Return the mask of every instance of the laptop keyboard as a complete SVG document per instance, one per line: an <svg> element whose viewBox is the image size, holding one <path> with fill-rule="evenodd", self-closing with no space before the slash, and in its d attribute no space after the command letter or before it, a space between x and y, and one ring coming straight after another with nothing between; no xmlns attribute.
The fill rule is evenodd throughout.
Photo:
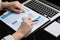
<svg viewBox="0 0 60 40"><path fill-rule="evenodd" d="M24 5L31 9L44 16L52 18L54 16L58 13L58 12L42 4L36 1L31 1L26 4Z"/></svg>

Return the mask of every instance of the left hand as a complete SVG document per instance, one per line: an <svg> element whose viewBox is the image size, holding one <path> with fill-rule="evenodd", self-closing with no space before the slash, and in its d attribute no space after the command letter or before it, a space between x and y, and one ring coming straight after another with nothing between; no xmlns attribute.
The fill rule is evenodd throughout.
<svg viewBox="0 0 60 40"><path fill-rule="evenodd" d="M7 8L7 10L13 11L17 13L23 12L22 6L20 2L16 1L12 2L2 2L2 8Z"/></svg>

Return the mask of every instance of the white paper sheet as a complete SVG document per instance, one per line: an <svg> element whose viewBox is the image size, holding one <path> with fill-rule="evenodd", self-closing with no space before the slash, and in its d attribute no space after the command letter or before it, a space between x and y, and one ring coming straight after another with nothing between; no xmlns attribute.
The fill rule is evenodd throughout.
<svg viewBox="0 0 60 40"><path fill-rule="evenodd" d="M54 22L46 28L44 30L50 33L56 37L58 37L60 34L60 24L55 21L56 22Z"/></svg>
<svg viewBox="0 0 60 40"><path fill-rule="evenodd" d="M16 14L10 11L9 11L5 13L1 16L0 15L0 19L13 29L16 31L18 30L19 26L20 26L22 21L28 16L30 16L32 20L39 20L35 22L34 23L33 28L32 29L30 33L31 33L42 25L46 22L48 21L48 19L37 13L28 8L24 6L23 7L23 8L25 12L25 13Z"/></svg>

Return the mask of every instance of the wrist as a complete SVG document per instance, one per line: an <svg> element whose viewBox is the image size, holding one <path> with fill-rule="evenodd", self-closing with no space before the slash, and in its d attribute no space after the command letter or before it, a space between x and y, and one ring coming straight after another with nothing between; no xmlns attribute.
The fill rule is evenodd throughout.
<svg viewBox="0 0 60 40"><path fill-rule="evenodd" d="M3 2L1 3L2 7L3 8L7 8L9 4L9 2Z"/></svg>
<svg viewBox="0 0 60 40"><path fill-rule="evenodd" d="M16 32L13 34L12 35L15 40L19 40L23 38L24 36L22 33L17 31L18 32Z"/></svg>

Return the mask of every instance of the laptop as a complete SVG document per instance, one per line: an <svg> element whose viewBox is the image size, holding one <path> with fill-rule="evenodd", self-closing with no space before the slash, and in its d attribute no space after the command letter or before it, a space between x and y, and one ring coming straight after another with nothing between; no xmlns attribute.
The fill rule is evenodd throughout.
<svg viewBox="0 0 60 40"><path fill-rule="evenodd" d="M49 19L50 20L49 22L52 22L55 19L60 16L60 10L58 10L60 8L60 6L59 6L60 4L58 4L60 1L58 3L56 2L56 0L55 1L54 0L51 2L51 0L31 0L24 3L23 3L27 7L33 10L41 15ZM53 2L55 2L55 4ZM51 3L50 5L49 3ZM52 4L54 5L52 6ZM44 2L44 1L46 1ZM57 4L56 3L57 3ZM58 7L58 8L57 8Z"/></svg>
<svg viewBox="0 0 60 40"><path fill-rule="evenodd" d="M47 25L58 17L60 16L60 11L42 2L38 0L28 0L26 1L23 3L22 2L23 5L22 6L25 11L25 13L15 14L13 14L15 13L11 11L5 12L1 17L0 15L0 20L3 21L3 22L14 30L17 31L21 23L25 18L26 16L30 16L32 19L33 20L39 20L35 22L34 23L33 27L31 31L28 35L29 35L35 31L39 28L43 28ZM16 28L16 26L17 26L17 27Z"/></svg>

